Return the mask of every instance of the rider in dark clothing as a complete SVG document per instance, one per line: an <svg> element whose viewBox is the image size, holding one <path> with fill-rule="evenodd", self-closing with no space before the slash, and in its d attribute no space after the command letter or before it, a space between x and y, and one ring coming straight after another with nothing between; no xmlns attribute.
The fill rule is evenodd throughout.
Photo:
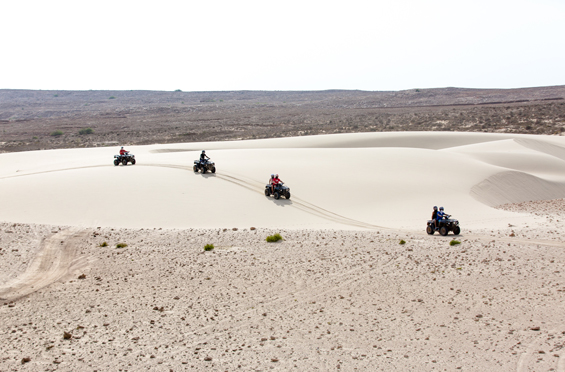
<svg viewBox="0 0 565 372"><path fill-rule="evenodd" d="M206 159L210 159L210 157L209 157L205 154L205 150L203 150L200 156L200 163L203 167L206 163Z"/></svg>
<svg viewBox="0 0 565 372"><path fill-rule="evenodd" d="M434 230L437 230L437 226L436 222L437 218L438 210L437 206L434 206L433 209L432 218L431 218L433 222L434 228Z"/></svg>

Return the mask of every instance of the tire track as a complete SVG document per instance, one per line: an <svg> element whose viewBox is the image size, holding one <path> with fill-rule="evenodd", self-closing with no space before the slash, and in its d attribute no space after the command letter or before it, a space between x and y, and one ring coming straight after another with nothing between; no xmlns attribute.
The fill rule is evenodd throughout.
<svg viewBox="0 0 565 372"><path fill-rule="evenodd" d="M364 228L370 230L381 229L392 230L392 229L382 226L372 224L350 218L330 211L308 202L300 198L293 196L289 202L289 206L296 208L304 212L329 221L351 226ZM256 192L263 195L265 184L259 181L253 180L247 181L225 172L220 173L214 173L215 177L239 186L251 191ZM167 164L146 164L143 166L149 166L162 167L193 171L192 166L187 166Z"/></svg>
<svg viewBox="0 0 565 372"><path fill-rule="evenodd" d="M563 332L563 326L558 327L542 333L533 339L528 345L525 351L521 354L516 367L516 372L524 372L530 370L528 367L533 367L528 364L533 360L540 354L536 351L543 349L542 340L546 338L550 335ZM562 354L556 362L556 367L555 371L560 372L565 372L565 358Z"/></svg>
<svg viewBox="0 0 565 372"><path fill-rule="evenodd" d="M306 201L300 198L294 196L290 201L290 206L298 209L315 216L331 221L351 226L360 227L372 230L379 229L389 229L385 227L372 224L357 220L335 213ZM238 185L253 191L263 194L263 191L265 184L257 181L249 182L237 177L226 174L217 174L218 177L224 180Z"/></svg>
<svg viewBox="0 0 565 372"><path fill-rule="evenodd" d="M88 257L77 257L78 246L88 234L86 231L78 231L75 229L68 229L57 233L43 240L38 252L25 272L16 278L0 286L0 298L6 301L13 301L19 299L48 286L53 283L63 278L77 270L88 265Z"/></svg>
<svg viewBox="0 0 565 372"><path fill-rule="evenodd" d="M111 167L108 165L94 165L90 166L86 166L67 168L58 169L43 171L27 173L0 177L0 180L5 179L16 178L20 177L31 176L39 174L43 174L57 172L62 172L66 171L82 169L94 168L107 167Z"/></svg>

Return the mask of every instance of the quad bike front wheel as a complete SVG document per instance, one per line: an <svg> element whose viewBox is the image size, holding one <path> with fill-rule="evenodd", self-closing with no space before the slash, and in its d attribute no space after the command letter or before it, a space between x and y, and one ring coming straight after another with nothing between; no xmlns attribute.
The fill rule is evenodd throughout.
<svg viewBox="0 0 565 372"><path fill-rule="evenodd" d="M134 159L132 159L131 162L132 165L135 165L136 164L136 160Z"/></svg>
<svg viewBox="0 0 565 372"><path fill-rule="evenodd" d="M430 225L428 225L426 229L427 234L432 235L433 235L435 231L434 230L432 226Z"/></svg>
<svg viewBox="0 0 565 372"><path fill-rule="evenodd" d="M126 166L128 162L126 161L128 160L124 159L122 161L122 165Z"/></svg>
<svg viewBox="0 0 565 372"><path fill-rule="evenodd" d="M216 168L214 166L211 170L212 173L215 173L216 172Z"/></svg>
<svg viewBox="0 0 565 372"><path fill-rule="evenodd" d="M287 192L286 194L286 198L287 200L290 199L291 195L290 192Z"/></svg>
<svg viewBox="0 0 565 372"><path fill-rule="evenodd" d="M448 230L445 226L441 226L443 227L440 227L439 231L440 235L445 236L449 235L448 234Z"/></svg>
<svg viewBox="0 0 565 372"><path fill-rule="evenodd" d="M207 172L207 168L205 167L206 166L202 167L202 174L205 174Z"/></svg>
<svg viewBox="0 0 565 372"><path fill-rule="evenodd" d="M460 227L458 226L456 226L453 230L454 235L459 235L461 230L460 231Z"/></svg>
<svg viewBox="0 0 565 372"><path fill-rule="evenodd" d="M115 159L114 161L114 165L117 166L118 166L120 162L118 161L120 160Z"/></svg>
<svg viewBox="0 0 565 372"><path fill-rule="evenodd" d="M279 198L280 200L280 194L277 192L274 193L274 198L278 200Z"/></svg>

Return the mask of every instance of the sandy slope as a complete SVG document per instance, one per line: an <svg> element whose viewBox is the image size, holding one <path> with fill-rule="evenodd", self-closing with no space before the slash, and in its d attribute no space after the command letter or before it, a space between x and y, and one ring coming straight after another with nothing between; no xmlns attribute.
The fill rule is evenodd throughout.
<svg viewBox="0 0 565 372"><path fill-rule="evenodd" d="M239 370L366 370L565 371L564 283L562 274L565 258L562 230L553 231L556 240L530 242L531 232L514 228L515 238L508 233L461 237L461 245L449 246L451 238L379 231L305 230L242 230L82 229L82 239L74 241L74 255L91 263L22 298L17 291L6 290L10 282L0 286L0 291L6 299L0 307L0 370L58 371L97 370L163 371L192 370L232 371ZM78 235L63 227L44 240L41 250L56 242L64 246ZM3 224L0 228L25 238L26 231L42 230L39 225ZM5 242L0 266L16 261L24 251L12 252L12 243ZM265 243L264 237L278 231L286 240L278 243ZM216 244L212 253L202 251L206 243ZM38 277L27 286L46 283ZM115 248L116 243L127 243L127 248ZM22 358L31 358L22 366Z"/></svg>
<svg viewBox="0 0 565 372"><path fill-rule="evenodd" d="M111 163L115 148L59 150L0 155L0 220L82 226L147 227L216 227L359 228L387 227L419 230L430 213L432 205L443 205L468 228L500 227L516 221L517 215L491 209L496 204L565 197L565 138L559 137L493 134L424 132L420 133L370 133L200 144L156 145L131 148L139 162L136 166L114 167ZM264 185L272 172L277 172L292 190L292 200L273 201L261 195ZM217 163L218 171L215 175L202 176L191 171L192 162L204 146Z"/></svg>
<svg viewBox="0 0 565 372"><path fill-rule="evenodd" d="M143 146L135 149L138 165L113 167L111 149L61 150L0 155L0 227L0 366L0 370L61 371L297 370L375 370L552 371L565 372L565 282L562 277L565 263L565 163L562 137L460 134L456 133L388 133L204 144L220 169L216 175L193 174L190 166L203 144ZM442 204L463 222L459 245L448 244L454 237L427 236L423 230L433 204ZM292 189L292 200L271 200L261 193L270 172L278 172ZM278 232L286 239L278 243L265 243L265 236ZM202 249L209 242L216 246L210 253Z"/></svg>

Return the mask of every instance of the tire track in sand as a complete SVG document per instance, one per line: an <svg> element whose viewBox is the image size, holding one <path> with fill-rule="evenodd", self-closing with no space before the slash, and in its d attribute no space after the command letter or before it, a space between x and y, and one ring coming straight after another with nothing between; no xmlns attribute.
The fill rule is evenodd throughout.
<svg viewBox="0 0 565 372"><path fill-rule="evenodd" d="M371 230L380 229L391 229L381 226L375 225L340 215L310 203L294 196L288 206L299 209L306 213L334 222L351 226L359 227ZM264 184L256 180L247 181L224 172L221 174L216 173L215 176L224 181L232 183L249 190L263 194ZM0 180L34 175L47 173L60 172L89 168L114 167L113 165L94 165L88 166L57 169L0 177ZM138 164L137 166L169 168L183 170L193 171L192 165L184 165L148 163L149 164Z"/></svg>
<svg viewBox="0 0 565 372"><path fill-rule="evenodd" d="M528 345L525 351L521 354L516 367L516 372L524 372L533 370L537 370L535 364L539 355L540 357L539 351L544 349L543 341L549 339L549 337L553 338L557 334L565 334L564 327L559 323L557 327L544 332L534 338ZM558 372L565 372L565 357L561 352L561 354L555 363L550 364L554 364L555 368L549 369ZM545 355L551 355L552 351Z"/></svg>
<svg viewBox="0 0 565 372"><path fill-rule="evenodd" d="M380 229L393 230L389 228L368 223L350 218L330 211L308 202L300 198L293 196L288 202L290 207L296 208L306 213L334 222L346 225L364 228L371 230ZM264 194L264 190L265 184L259 181L253 180L251 179L248 181L225 172L220 173L215 173L214 177L218 178L257 193ZM148 166L169 168L193 171L192 166L188 166L169 164L145 164L141 166ZM286 199L281 201L286 203Z"/></svg>
<svg viewBox="0 0 565 372"><path fill-rule="evenodd" d="M4 284L0 285L0 299L4 301L13 301L26 296L36 291L46 287L79 269L85 267L88 263L88 257L77 257L78 246L84 239L88 233L87 232L74 229L67 229L54 234L42 241L39 251L23 274L12 280Z"/></svg>

